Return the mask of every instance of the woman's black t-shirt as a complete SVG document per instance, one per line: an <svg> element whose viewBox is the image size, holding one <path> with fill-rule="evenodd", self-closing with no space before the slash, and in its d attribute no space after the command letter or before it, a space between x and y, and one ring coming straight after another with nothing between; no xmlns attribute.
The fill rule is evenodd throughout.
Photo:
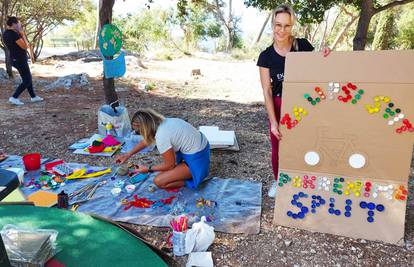
<svg viewBox="0 0 414 267"><path fill-rule="evenodd" d="M266 68L269 68L271 80L272 88L272 96L282 96L282 83L284 79L285 57L279 55L275 50L273 44L265 50L260 53L257 63L257 67L258 66ZM291 52L304 51L313 51L314 48L307 39L303 38L296 38L297 44L295 50L295 45L292 45Z"/></svg>
<svg viewBox="0 0 414 267"><path fill-rule="evenodd" d="M10 56L13 61L27 61L28 59L26 50L23 49L15 42L21 38L21 37L18 33L12 30L8 29L3 34L3 40L10 52Z"/></svg>

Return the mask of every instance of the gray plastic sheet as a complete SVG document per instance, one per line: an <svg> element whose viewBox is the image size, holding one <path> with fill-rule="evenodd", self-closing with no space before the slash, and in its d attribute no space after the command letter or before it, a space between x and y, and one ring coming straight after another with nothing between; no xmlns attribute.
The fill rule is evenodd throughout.
<svg viewBox="0 0 414 267"><path fill-rule="evenodd" d="M92 213L121 222L162 227L169 227L169 222L175 216L185 214L189 217L189 225L200 220L201 216L206 216L210 220L209 224L217 231L229 233L236 233L257 234L260 230L262 183L255 181L230 178L225 179L214 177L203 182L198 189L194 190L184 187L177 192L170 192L160 189L151 192L150 187L156 188L152 181L156 174L152 174L148 179L136 184L135 192L127 193L124 186L120 196L112 196L111 191L120 180L125 181L125 185L130 184L128 176L116 176L114 169L112 173L96 178L67 180L64 186L51 192L59 193L62 189L69 194L86 185L107 181L104 185L98 187L91 200L81 203L78 209L79 212ZM121 204L122 199L133 200L133 195L153 201L157 201L174 196L172 203L148 208L142 208L132 207L125 211L126 205ZM15 167L23 167L20 156L12 156L0 164L0 168ZM33 171L25 173L25 183L29 182L32 178L37 180L41 171ZM105 167L91 167L84 164L68 163L73 168L79 168L85 166L89 169L101 170ZM213 205L202 205L197 207L197 203L200 198L212 201ZM22 186L21 191L26 196L39 189L32 189Z"/></svg>

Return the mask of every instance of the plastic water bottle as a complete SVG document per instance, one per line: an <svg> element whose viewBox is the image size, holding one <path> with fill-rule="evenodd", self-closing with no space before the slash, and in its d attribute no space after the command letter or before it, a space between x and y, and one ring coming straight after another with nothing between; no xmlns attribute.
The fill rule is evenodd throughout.
<svg viewBox="0 0 414 267"><path fill-rule="evenodd" d="M112 135L113 131L113 125L110 123L106 123L105 127L106 129L106 135Z"/></svg>

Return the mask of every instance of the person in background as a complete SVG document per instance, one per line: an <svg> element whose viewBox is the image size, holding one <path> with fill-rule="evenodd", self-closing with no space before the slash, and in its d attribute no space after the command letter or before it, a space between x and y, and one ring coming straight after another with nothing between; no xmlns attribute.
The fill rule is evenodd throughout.
<svg viewBox="0 0 414 267"><path fill-rule="evenodd" d="M132 128L138 133L142 135L144 140L135 146L130 152L116 157L116 162L121 164L127 161L131 156L145 148L147 146L155 143L163 159L163 163L152 166L146 166L140 165L137 170L141 173L146 173L159 172L154 179L154 184L163 189L172 189L181 187L185 185L190 188L194 189L209 175L210 159L210 146L206 137L190 124L183 120L178 118L166 118L151 109L143 109L137 111L133 116L131 120Z"/></svg>
<svg viewBox="0 0 414 267"><path fill-rule="evenodd" d="M32 78L31 72L28 63L27 49L30 48L29 41L28 43L27 38L17 17L12 16L8 18L6 22L7 28L3 35L3 39L4 43L10 51L10 57L12 62L12 66L17 69L21 77L22 82L16 89L13 95L9 99L9 103L16 105L23 105L24 103L19 99L18 99L22 92L27 89L29 93L31 98L31 102L36 102L43 101L43 98L36 95L33 89ZM34 59L31 52L32 62Z"/></svg>
<svg viewBox="0 0 414 267"><path fill-rule="evenodd" d="M282 101L282 84L284 79L285 57L288 52L311 51L315 49L306 38L295 38L292 34L292 29L295 23L295 15L293 9L288 5L279 5L273 12L272 16L273 44L260 53L257 64L259 69L261 84L263 90L265 106L268 116L270 127L270 134L272 153L272 164L274 180L268 192L269 197L275 197L276 191L279 165L278 160L279 142L282 137L279 131L279 124ZM324 56L328 56L330 52L330 48L323 48L322 52Z"/></svg>

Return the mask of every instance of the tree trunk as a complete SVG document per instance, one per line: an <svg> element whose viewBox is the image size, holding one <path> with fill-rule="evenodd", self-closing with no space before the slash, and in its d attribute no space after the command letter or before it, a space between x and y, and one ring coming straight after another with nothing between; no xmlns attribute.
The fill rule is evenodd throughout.
<svg viewBox="0 0 414 267"><path fill-rule="evenodd" d="M97 4L97 10L96 23L95 34L94 38L93 49L97 49L98 47L98 35L100 31L100 9L102 5L102 0L99 0Z"/></svg>
<svg viewBox="0 0 414 267"><path fill-rule="evenodd" d="M325 21L324 19L325 25L325 26L322 37L320 41L319 48L318 50L320 50L325 46L326 40L325 40L328 27L329 16L330 14L330 10L328 10L326 16Z"/></svg>
<svg viewBox="0 0 414 267"><path fill-rule="evenodd" d="M105 100L107 104L113 106L111 107L115 107L119 106L118 97L116 91L115 93L114 78L110 78L108 79L104 77L103 78L103 88L105 96ZM102 0L102 3L99 14L100 27L102 28L104 25L112 22L112 11L114 3L115 0ZM111 57L107 59L112 59L112 57Z"/></svg>
<svg viewBox="0 0 414 267"><path fill-rule="evenodd" d="M12 70L12 63L10 55L10 53L9 49L5 46L3 48L5 55L5 59L6 71L10 79L14 78L14 76Z"/></svg>
<svg viewBox="0 0 414 267"><path fill-rule="evenodd" d="M229 5L228 22L228 28L227 26L228 32L228 38L227 47L227 51L230 52L233 47L234 39L233 21L232 6L232 0L229 0Z"/></svg>
<svg viewBox="0 0 414 267"><path fill-rule="evenodd" d="M269 20L272 13L270 12L269 11L268 15L265 20L259 32L257 37L252 45L252 47L258 43L259 43L260 40L266 26Z"/></svg>
<svg viewBox="0 0 414 267"><path fill-rule="evenodd" d="M337 45L342 41L345 35L348 30L358 17L359 16L355 16L350 12L348 12L345 8L343 6L341 10L344 11L345 14L349 15L350 19L337 35L332 45L331 49L334 50L335 50Z"/></svg>
<svg viewBox="0 0 414 267"><path fill-rule="evenodd" d="M361 3L360 9L361 9L357 27L356 34L353 40L353 49L354 51L359 50L364 50L367 42L367 37L370 21L372 17L375 13L374 11L373 0L362 0Z"/></svg>

